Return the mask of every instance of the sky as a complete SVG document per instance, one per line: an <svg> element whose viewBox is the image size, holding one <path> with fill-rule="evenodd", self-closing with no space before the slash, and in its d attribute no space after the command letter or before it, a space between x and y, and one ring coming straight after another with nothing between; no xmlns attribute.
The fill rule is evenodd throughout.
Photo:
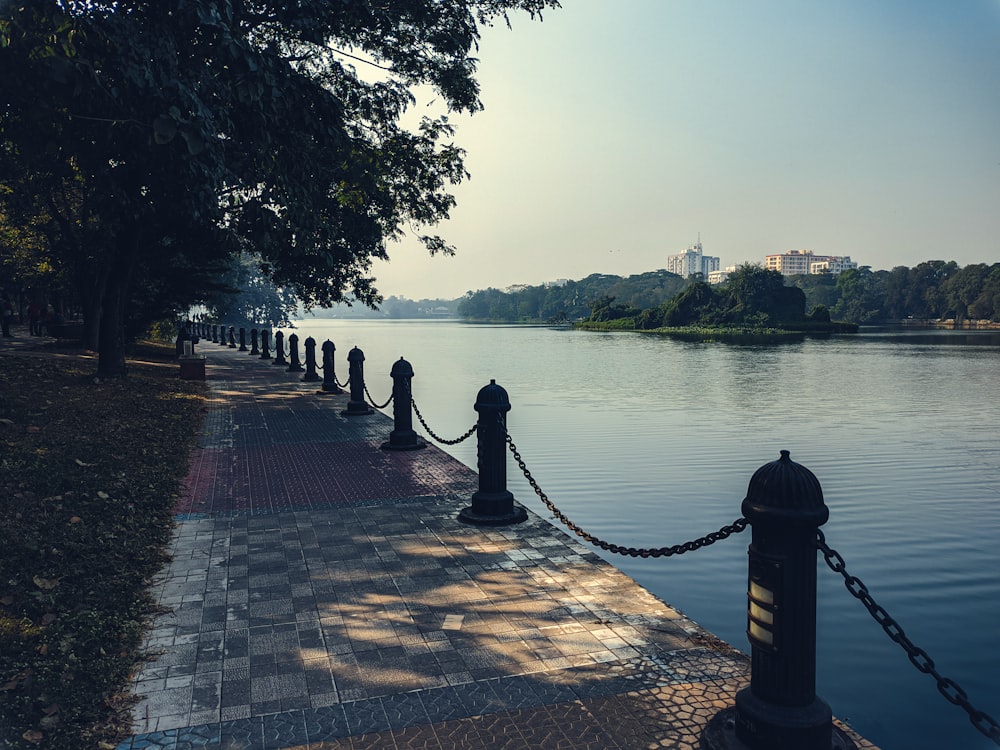
<svg viewBox="0 0 1000 750"><path fill-rule="evenodd" d="M701 240L705 254L721 257L722 266L763 261L764 255L796 249L849 257L876 270L941 258L966 264L1000 262L1000 0L621 0L563 0L563 8L545 12L542 23L514 15L511 30L502 25L485 30L477 56L484 112L452 118L471 178L454 189L458 204L447 221L432 229L458 248L455 257L430 256L413 237L389 245L390 262L376 262L371 270L383 295L455 299L470 290L582 278L592 273L627 275L664 268L668 257Z"/></svg>

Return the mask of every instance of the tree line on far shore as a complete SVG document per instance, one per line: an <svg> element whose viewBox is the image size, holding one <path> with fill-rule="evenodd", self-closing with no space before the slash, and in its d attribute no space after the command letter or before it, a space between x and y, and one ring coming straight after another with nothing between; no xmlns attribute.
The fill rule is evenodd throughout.
<svg viewBox="0 0 1000 750"><path fill-rule="evenodd" d="M710 286L697 276L686 279L663 270L625 277L597 274L558 286L525 286L507 291L492 288L468 293L458 302L457 313L466 320L508 322L557 323L587 319L600 322L633 319L636 328L648 329L668 326L733 324L763 326L779 323L829 319L859 324L881 323L910 318L932 320L943 319L1000 321L1000 263L960 266L954 261L930 260L913 267L898 266L889 271L863 267L835 274L785 276L749 263L739 268L724 285Z"/></svg>

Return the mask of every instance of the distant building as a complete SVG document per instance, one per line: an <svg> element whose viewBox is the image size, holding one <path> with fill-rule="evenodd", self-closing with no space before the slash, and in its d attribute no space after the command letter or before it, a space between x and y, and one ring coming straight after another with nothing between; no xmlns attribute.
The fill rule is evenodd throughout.
<svg viewBox="0 0 1000 750"><path fill-rule="evenodd" d="M778 254L770 254L765 257L765 268L779 272L786 276L825 273L838 274L842 271L858 267L858 263L851 261L850 256L836 256L818 255L809 250L792 250L787 252Z"/></svg>
<svg viewBox="0 0 1000 750"><path fill-rule="evenodd" d="M721 284L728 280L729 276L736 271L736 266L728 266L723 270L716 270L709 273L707 277L708 284L714 285Z"/></svg>
<svg viewBox="0 0 1000 750"><path fill-rule="evenodd" d="M666 270L685 278L698 274L707 280L711 273L719 270L720 264L720 257L704 255L700 241L680 254L668 255Z"/></svg>
<svg viewBox="0 0 1000 750"><path fill-rule="evenodd" d="M810 264L810 273L815 274L828 273L832 275L836 275L844 271L858 268L858 263L852 261L848 255L843 257L833 257L827 260L821 261L815 261Z"/></svg>
<svg viewBox="0 0 1000 750"><path fill-rule="evenodd" d="M546 288L562 287L568 284L570 280L568 279L559 279L552 281L544 282L543 286Z"/></svg>

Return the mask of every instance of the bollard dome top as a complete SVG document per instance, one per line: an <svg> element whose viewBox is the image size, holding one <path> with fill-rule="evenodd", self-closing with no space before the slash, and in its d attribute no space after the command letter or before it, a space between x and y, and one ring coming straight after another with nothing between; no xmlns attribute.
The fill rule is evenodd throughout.
<svg viewBox="0 0 1000 750"><path fill-rule="evenodd" d="M329 350L331 351L335 351L335 347L334 344L331 340L327 339L322 345L322 350L325 351Z"/></svg>
<svg viewBox="0 0 1000 750"><path fill-rule="evenodd" d="M363 362L365 358L363 351L356 346L350 350L347 356L348 362Z"/></svg>
<svg viewBox="0 0 1000 750"><path fill-rule="evenodd" d="M790 460L790 452L782 449L780 458L759 468L750 479L746 497L742 504L742 512L753 523L757 521L775 521L820 526L828 520L829 510L824 502L821 486L815 475L807 468Z"/></svg>
<svg viewBox="0 0 1000 750"><path fill-rule="evenodd" d="M297 342L298 340L298 336L293 331L288 337L289 342L293 341L293 340Z"/></svg>
<svg viewBox="0 0 1000 750"><path fill-rule="evenodd" d="M393 364L389 375L394 378L401 377L408 377L412 378L415 375L411 364L400 356L400 359Z"/></svg>
<svg viewBox="0 0 1000 750"><path fill-rule="evenodd" d="M490 384L482 388L478 393L474 408L477 412L482 408L495 411L509 411L511 407L507 391L496 383L495 379L491 379Z"/></svg>
<svg viewBox="0 0 1000 750"><path fill-rule="evenodd" d="M315 343L316 343L314 338L310 336L305 339L304 345L308 348L315 347Z"/></svg>

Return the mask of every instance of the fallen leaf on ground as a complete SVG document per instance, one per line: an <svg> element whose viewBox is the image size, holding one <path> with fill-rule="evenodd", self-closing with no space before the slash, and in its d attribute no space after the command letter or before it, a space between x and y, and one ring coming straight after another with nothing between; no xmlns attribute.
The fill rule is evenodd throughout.
<svg viewBox="0 0 1000 750"><path fill-rule="evenodd" d="M49 590L53 589L59 585L59 579L47 579L37 575L32 578L35 585L39 588L45 590Z"/></svg>

